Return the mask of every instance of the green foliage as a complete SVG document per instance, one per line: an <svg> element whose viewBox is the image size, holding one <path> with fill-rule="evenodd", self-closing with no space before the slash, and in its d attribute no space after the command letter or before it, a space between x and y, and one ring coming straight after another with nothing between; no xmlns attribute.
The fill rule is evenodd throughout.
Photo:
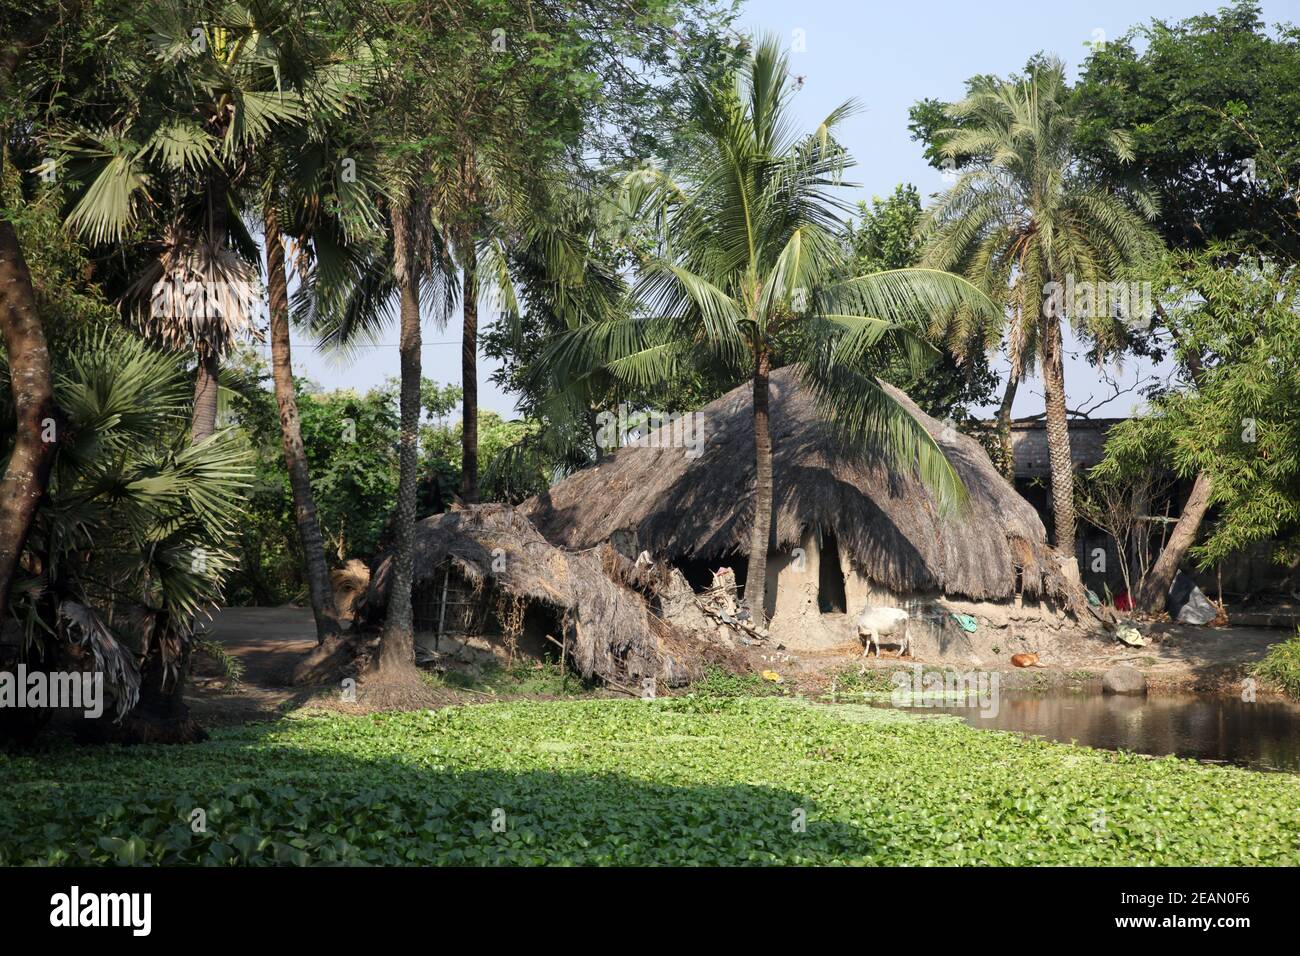
<svg viewBox="0 0 1300 956"><path fill-rule="evenodd" d="M245 665L242 659L230 654L222 643L216 640L202 639L195 641L195 651L211 658L220 670L227 685L236 685L242 681L245 670Z"/></svg>
<svg viewBox="0 0 1300 956"><path fill-rule="evenodd" d="M0 864L482 864L1293 865L1300 861L1300 781L1296 777L1099 751L966 727L953 718L922 717L857 705L816 706L794 701L694 696L653 701L521 702L362 717L296 716L277 723L216 730L213 740L198 746L81 750L63 744L40 756L0 756ZM205 811L205 828L191 828L193 810ZM153 781L149 800L139 797L139 779Z"/></svg>
<svg viewBox="0 0 1300 956"><path fill-rule="evenodd" d="M1187 381L1182 387L1153 396L1151 413L1122 422L1108 434L1105 460L1096 467L1097 475L1111 478L1164 467L1186 479L1204 471L1210 478L1215 515L1207 538L1191 551L1204 568L1253 543L1281 535L1278 558L1294 555L1300 531L1300 405L1294 400L1300 375L1300 272L1217 245L1202 252L1172 252L1152 275L1156 298L1164 304L1164 325L1171 335Z"/></svg>
<svg viewBox="0 0 1300 956"><path fill-rule="evenodd" d="M78 342L55 366L54 390L63 421L47 496L38 510L29 544L54 594L100 605L134 602L183 620L220 598L222 579L233 560L227 549L240 515L240 502L248 487L248 460L228 430L197 446L186 440L186 414L192 390L179 357L149 348L143 341L120 330L110 330ZM7 450L11 442L14 417L6 362L0 377L0 433L0 444Z"/></svg>
<svg viewBox="0 0 1300 956"><path fill-rule="evenodd" d="M367 562L386 545L397 485L397 380L363 394L348 388L324 393L305 380L296 381L303 439L317 512L328 558L335 564L355 557ZM234 397L234 417L254 453L256 474L248 503L249 515L239 528L240 560L229 585L232 604L276 605L297 597L306 589L291 492L284 464L277 405L269 388L257 387ZM460 481L461 423L447 419L460 406L460 386L440 385L427 379L422 382L422 405L426 413L420 428L418 517L440 512L449 506ZM546 475L539 470L511 473L503 462L540 427L534 421L506 421L491 411L480 412L479 453L484 469L482 499L519 501L546 487ZM249 373L258 382L265 381L265 369L255 361Z"/></svg>
<svg viewBox="0 0 1300 956"><path fill-rule="evenodd" d="M873 197L869 205L864 201L858 203L857 221L848 224L844 233L851 264L849 271L852 275L911 267L918 263L921 256L919 229L922 219L921 203L919 193L914 185L899 183L889 198Z"/></svg>
<svg viewBox="0 0 1300 956"><path fill-rule="evenodd" d="M938 154L961 173L924 216L924 265L957 271L1005 304L1007 313L988 325L965 311L935 316L935 332L949 335L956 349L996 346L1004 334L1013 371L1020 376L1034 367L1048 321L1059 322L1062 316L1048 315L1044 300L1051 282L1103 284L1156 253L1159 242L1143 220L1154 215L1154 206L1144 190L1099 190L1082 171L1074 137L1085 117L1074 102L1060 61L1032 60L1022 78L975 77L968 81L968 97L947 107L948 127L927 131ZM1108 310L1079 310L1068 304L1063 315L1104 352L1124 347L1128 332L1118 316ZM1099 147L1110 151L1122 163L1132 159L1129 135L1113 127Z"/></svg>
<svg viewBox="0 0 1300 956"><path fill-rule="evenodd" d="M171 667L190 635L193 618L219 602L234 561L231 546L250 482L249 458L228 429L197 445L189 443L186 424L192 390L181 358L155 349L121 329L109 329L74 341L65 353L54 356L54 395L60 414L52 423L59 435L48 485L39 503L25 545L25 561L13 587L10 607L28 642L56 640L92 648L94 667L104 672L121 714L134 706L139 680L135 655L160 648L163 662ZM13 444L15 415L7 361L0 360L0 450L6 460Z"/></svg>
<svg viewBox="0 0 1300 956"><path fill-rule="evenodd" d="M1170 245L1196 249L1214 241L1239 240L1294 259L1300 252L1295 186L1300 180L1300 102L1294 92L1300 85L1300 32L1294 26L1267 30L1256 2L1240 2L1178 22L1153 21L1103 45L1088 57L1075 95L1087 117L1078 132L1080 154L1088 158L1093 174L1108 185L1122 183L1138 173L1157 189L1161 204L1160 231ZM1132 163L1124 163L1096 147L1116 128L1131 130Z"/></svg>
<svg viewBox="0 0 1300 956"><path fill-rule="evenodd" d="M117 312L107 300L103 290L91 280L91 270L84 245L63 228L60 213L63 192L56 188L43 189L33 196L24 198L21 194L18 170L6 163L3 182L0 186L0 205L6 218L13 223L29 270L43 330L52 353L62 352L86 333L105 329L117 322Z"/></svg>
<svg viewBox="0 0 1300 956"><path fill-rule="evenodd" d="M1280 688L1284 693L1296 700L1300 700L1300 631L1295 637L1272 646L1265 658L1252 668L1252 673L1257 677Z"/></svg>
<svg viewBox="0 0 1300 956"><path fill-rule="evenodd" d="M397 481L396 443L397 439L396 395L391 386L362 393L349 389L321 393L300 380L296 382L303 439L313 491L327 556L339 562L356 557L366 560L377 550L395 498ZM240 562L231 583L231 602L275 605L297 596L305 587L292 495L284 462L276 399L267 388L235 400L235 416L256 456L256 474L249 500L249 517L240 527Z"/></svg>
<svg viewBox="0 0 1300 956"><path fill-rule="evenodd" d="M762 676L755 674L740 674L711 665L699 680L692 682L689 688L690 693L707 697L727 698L740 697L760 697L779 696L785 691L779 684L766 680Z"/></svg>
<svg viewBox="0 0 1300 956"><path fill-rule="evenodd" d="M920 368L933 351L911 331L923 316L962 308L983 314L997 309L969 283L943 271L903 269L847 277L839 234L844 203L837 190L852 159L833 137L838 124L856 108L852 101L837 106L813 132L798 136L788 115L792 93L787 60L775 38L766 38L727 82L697 89L694 116L699 136L680 163L680 176L643 168L626 176L621 204L631 217L654 225L653 245L640 256L635 316L597 317L557 337L544 362L549 373L577 379L597 371L639 388L670 381L704 362L746 379L772 359L797 366L830 426L855 451L882 455L917 471L943 502L959 503L965 490L929 433L879 386L873 375L893 359Z"/></svg>

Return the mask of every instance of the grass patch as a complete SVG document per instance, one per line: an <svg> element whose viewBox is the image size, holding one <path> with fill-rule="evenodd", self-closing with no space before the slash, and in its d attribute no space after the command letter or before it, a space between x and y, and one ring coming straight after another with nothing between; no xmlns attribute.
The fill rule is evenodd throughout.
<svg viewBox="0 0 1300 956"><path fill-rule="evenodd" d="M872 701L891 701L897 688L894 675L901 672L906 674L909 688L913 680L916 664L886 668L875 668L852 665L833 673L830 687L821 695L821 700L835 702ZM942 680L949 671L939 667L922 666L922 675L935 674Z"/></svg>
<svg viewBox="0 0 1300 956"><path fill-rule="evenodd" d="M713 698L769 697L786 695L787 691L781 684L767 680L757 674L744 674L734 673L715 666L711 666L706 669L704 676L690 684L689 689L690 694Z"/></svg>
<svg viewBox="0 0 1300 956"><path fill-rule="evenodd" d="M1252 675L1275 686L1292 699L1300 700L1300 630L1297 635L1284 642L1273 645L1264 659L1253 667Z"/></svg>
<svg viewBox="0 0 1300 956"><path fill-rule="evenodd" d="M434 690L443 689L464 690L493 696L519 697L583 696L593 694L598 687L585 681L570 670L561 668L557 661L520 661L513 665L488 664L475 673L456 671L437 672L421 671L422 680Z"/></svg>
<svg viewBox="0 0 1300 956"><path fill-rule="evenodd" d="M857 705L815 705L798 700L695 696L654 700L522 701L368 716L299 714L276 723L216 730L211 741L191 747L80 748L62 743L39 755L0 755L0 864L431 864L1030 864L1219 865L1300 863L1300 777L1110 753L966 727L954 718L917 716ZM191 825L195 809L203 809L207 826L197 833Z"/></svg>

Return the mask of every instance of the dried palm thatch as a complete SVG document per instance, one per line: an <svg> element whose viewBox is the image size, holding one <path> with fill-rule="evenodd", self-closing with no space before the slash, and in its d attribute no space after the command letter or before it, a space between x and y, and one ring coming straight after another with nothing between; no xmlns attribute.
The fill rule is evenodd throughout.
<svg viewBox="0 0 1300 956"><path fill-rule="evenodd" d="M120 723L123 717L134 708L139 699L141 678L133 653L115 638L96 610L82 603L66 600L58 605L59 619L66 625L70 638L89 650L95 671L103 674L116 699L116 722Z"/></svg>
<svg viewBox="0 0 1300 956"><path fill-rule="evenodd" d="M941 447L969 491L969 505L963 512L941 514L935 499L914 474L845 453L819 419L812 395L799 385L793 367L776 371L771 377L774 460L774 546L781 549L797 546L809 528L833 531L858 573L877 585L898 593L936 591L982 601L1013 598L1019 574L1024 595L1070 599L1038 513L999 474L978 442L926 416L899 389L883 386L915 415ZM731 553L747 554L754 504L752 389L747 383L702 409L703 451L693 459L680 447L653 447L662 441L654 433L524 503L520 508L549 541L566 548L588 547L630 533L637 548L668 559L712 558Z"/></svg>
<svg viewBox="0 0 1300 956"><path fill-rule="evenodd" d="M261 300L257 267L207 235L198 236L175 225L167 227L162 254L150 262L127 291L127 300L135 304L146 331L156 336L165 347L180 350L198 347L220 355L225 353L233 342L244 339L261 339L257 324L257 309Z"/></svg>
<svg viewBox="0 0 1300 956"><path fill-rule="evenodd" d="M340 618L345 621L352 621L356 615L358 602L364 597L368 588L370 577L370 570L364 562L354 558L349 560L341 567L330 571L330 579L333 596Z"/></svg>
<svg viewBox="0 0 1300 956"><path fill-rule="evenodd" d="M574 554L549 545L526 518L508 505L478 505L431 517L416 524L413 590L441 587L447 561L460 577L476 588L492 588L499 606L535 602L553 611L562 633L555 635L567 648L567 659L584 678L597 678L625 687L651 677L676 686L697 675L691 641L651 612L639 594L606 572L601 548ZM385 608L391 570L391 558L384 557L373 573L365 605L372 615Z"/></svg>

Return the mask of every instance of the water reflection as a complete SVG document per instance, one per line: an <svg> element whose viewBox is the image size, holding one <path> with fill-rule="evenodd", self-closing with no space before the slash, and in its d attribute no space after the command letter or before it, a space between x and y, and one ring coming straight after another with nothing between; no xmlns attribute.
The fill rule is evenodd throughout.
<svg viewBox="0 0 1300 956"><path fill-rule="evenodd" d="M1158 756L1170 754L1207 761L1224 762L1260 769L1300 772L1300 707L1282 702L1244 702L1235 698L1184 696L1127 697L1077 693L1027 694L1003 692L996 716L985 715L976 707L914 708L919 713L951 713L962 717L970 726L1013 731L1104 749L1121 749Z"/></svg>

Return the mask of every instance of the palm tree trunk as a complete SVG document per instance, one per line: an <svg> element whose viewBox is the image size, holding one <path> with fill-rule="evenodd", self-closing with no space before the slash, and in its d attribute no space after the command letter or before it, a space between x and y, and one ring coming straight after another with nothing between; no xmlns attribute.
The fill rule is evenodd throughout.
<svg viewBox="0 0 1300 956"><path fill-rule="evenodd" d="M408 206L397 206L393 214L395 274L400 294L400 385L399 480L395 513L394 546L385 623L381 634L379 671L390 673L414 670L412 596L413 553L418 457L418 430L420 413L421 335L419 296L421 263L413 241L415 211Z"/></svg>
<svg viewBox="0 0 1300 956"><path fill-rule="evenodd" d="M340 633L340 622L330 583L328 567L311 487L292 372L288 295L283 238L274 201L266 201L264 215L273 380L280 419L283 453L294 501L296 522L303 551L305 567L319 645Z"/></svg>
<svg viewBox="0 0 1300 956"><path fill-rule="evenodd" d="M46 489L58 438L49 353L38 311L29 271L12 222L0 218L0 327L9 361L11 388L16 414L16 432L13 448L0 485L0 620L6 611L11 584L40 500Z"/></svg>
<svg viewBox="0 0 1300 956"><path fill-rule="evenodd" d="M472 236L466 236L463 242L463 296L462 383L462 473L460 495L464 503L478 502L477 360L478 303L476 253Z"/></svg>
<svg viewBox="0 0 1300 956"><path fill-rule="evenodd" d="M1080 580L1078 564L1075 552L1075 517L1073 491L1073 465L1070 448L1064 379L1062 334L1059 317L1044 317L1042 336L1042 362L1045 390L1046 434L1048 443L1053 511L1054 541L1066 578L1076 585Z"/></svg>
<svg viewBox="0 0 1300 956"><path fill-rule="evenodd" d="M200 345L192 415L192 443L197 444L209 438L215 431L216 423L220 359L211 349Z"/></svg>
<svg viewBox="0 0 1300 956"><path fill-rule="evenodd" d="M771 531L773 504L773 477L769 390L771 355L762 349L757 356L753 385L754 444L755 450L755 510L750 544L744 600L752 615L756 626L763 627L766 621L766 567Z"/></svg>
<svg viewBox="0 0 1300 956"><path fill-rule="evenodd" d="M1008 481L1014 484L1015 472L1014 451L1011 428L1011 413L1014 400L1018 388L1019 374L1013 366L1009 373L1002 400L996 416L998 438L1001 451L1002 459L999 463L1001 472Z"/></svg>
<svg viewBox="0 0 1300 956"><path fill-rule="evenodd" d="M1195 540L1203 519L1209 507L1212 488L1211 480L1206 473L1202 472L1197 475L1188 499L1164 549L1138 590L1136 605L1139 610L1147 614L1155 615L1165 611L1168 594L1174 578L1188 550Z"/></svg>

